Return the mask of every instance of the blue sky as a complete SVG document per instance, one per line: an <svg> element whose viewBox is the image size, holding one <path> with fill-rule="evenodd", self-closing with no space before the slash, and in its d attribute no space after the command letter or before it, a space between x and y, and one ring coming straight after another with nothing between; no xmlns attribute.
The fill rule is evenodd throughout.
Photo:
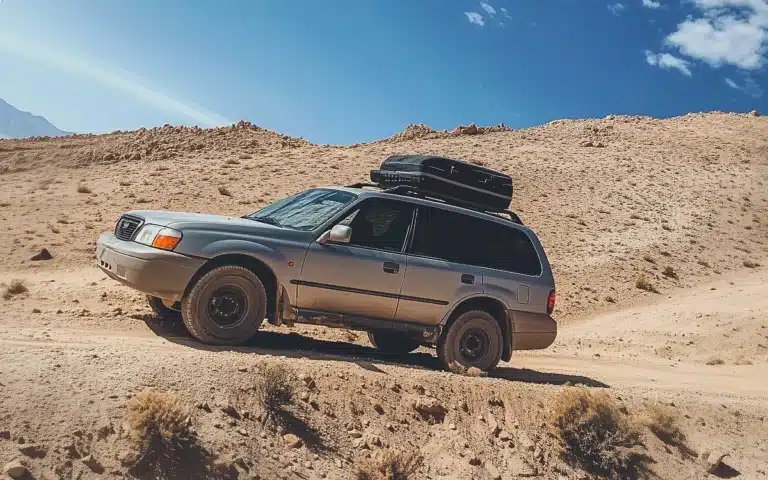
<svg viewBox="0 0 768 480"><path fill-rule="evenodd" d="M671 116L693 111L768 111L766 59L768 44L768 0L490 0L486 3L460 0L250 0L0 0L0 97L19 108L43 115L62 130L99 132L157 126L166 123L210 126L245 119L258 125L320 143L352 143L385 137L403 129L409 123L426 123L438 130L472 122L523 127L561 118L598 117L613 113Z"/></svg>

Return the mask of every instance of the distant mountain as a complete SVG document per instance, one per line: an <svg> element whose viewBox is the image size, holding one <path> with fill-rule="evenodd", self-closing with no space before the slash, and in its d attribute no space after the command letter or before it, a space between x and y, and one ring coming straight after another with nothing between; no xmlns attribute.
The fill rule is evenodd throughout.
<svg viewBox="0 0 768 480"><path fill-rule="evenodd" d="M0 99L0 138L18 138L38 136L65 136L71 134L57 128L44 118L24 111L19 110L2 99Z"/></svg>

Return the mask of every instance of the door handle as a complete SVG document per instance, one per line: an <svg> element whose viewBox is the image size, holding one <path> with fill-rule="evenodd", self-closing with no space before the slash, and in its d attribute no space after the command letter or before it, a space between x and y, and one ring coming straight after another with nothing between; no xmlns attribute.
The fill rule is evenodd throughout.
<svg viewBox="0 0 768 480"><path fill-rule="evenodd" d="M393 274L397 274L399 271L399 264L392 262L384 262L383 267L383 271L387 273Z"/></svg>
<svg viewBox="0 0 768 480"><path fill-rule="evenodd" d="M462 274L461 277L461 282L465 284L474 284L475 280L475 276L470 274Z"/></svg>

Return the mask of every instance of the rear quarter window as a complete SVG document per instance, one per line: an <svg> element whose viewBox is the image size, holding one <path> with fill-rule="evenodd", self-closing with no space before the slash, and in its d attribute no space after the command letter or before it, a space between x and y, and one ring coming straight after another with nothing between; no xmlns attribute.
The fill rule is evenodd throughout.
<svg viewBox="0 0 768 480"><path fill-rule="evenodd" d="M537 251L526 233L513 227L492 221L437 208L428 207L420 211L411 252L448 261L534 276L541 275L542 269Z"/></svg>

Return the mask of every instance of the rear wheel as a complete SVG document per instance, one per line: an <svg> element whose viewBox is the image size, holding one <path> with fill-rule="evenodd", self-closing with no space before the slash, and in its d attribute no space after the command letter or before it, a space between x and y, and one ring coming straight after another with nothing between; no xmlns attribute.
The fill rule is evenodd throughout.
<svg viewBox="0 0 768 480"><path fill-rule="evenodd" d="M168 320L177 320L181 318L181 313L179 310L170 308L166 306L164 302L161 298L148 295L147 294L146 298L149 305L156 315L163 319Z"/></svg>
<svg viewBox="0 0 768 480"><path fill-rule="evenodd" d="M455 362L466 368L475 367L483 371L492 370L500 361L503 349L503 337L501 329L495 318L485 311L474 310L460 314L438 341L437 350L438 357L445 368L450 368L451 364Z"/></svg>
<svg viewBox="0 0 768 480"><path fill-rule="evenodd" d="M182 301L182 314L185 326L194 337L206 343L225 345L237 345L248 341L258 330L265 317L267 301L265 289L259 278L251 271L241 266L229 265L215 268L199 278Z"/></svg>
<svg viewBox="0 0 768 480"><path fill-rule="evenodd" d="M396 354L407 354L417 349L421 344L413 336L403 332L380 331L368 332L368 338L372 345L378 350L385 353Z"/></svg>

